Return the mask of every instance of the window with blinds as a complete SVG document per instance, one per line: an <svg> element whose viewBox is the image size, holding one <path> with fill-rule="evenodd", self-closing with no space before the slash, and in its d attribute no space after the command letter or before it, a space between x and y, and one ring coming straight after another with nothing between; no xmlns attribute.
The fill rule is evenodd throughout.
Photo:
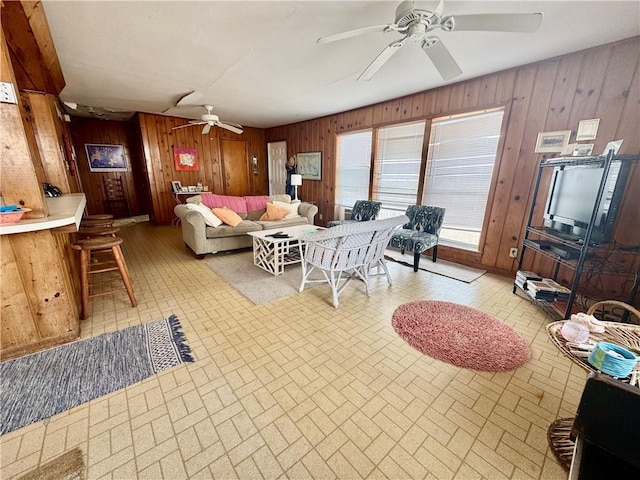
<svg viewBox="0 0 640 480"><path fill-rule="evenodd" d="M369 200L369 188L372 140L372 130L337 135L337 167L336 190L336 206L352 207L356 200Z"/></svg>
<svg viewBox="0 0 640 480"><path fill-rule="evenodd" d="M419 184L420 171L424 137L425 121L415 123L396 125L379 129L377 138L372 191L372 199L383 203L380 218L405 213L407 205L416 204Z"/></svg>
<svg viewBox="0 0 640 480"><path fill-rule="evenodd" d="M478 249L500 136L503 114L503 108L457 116L439 118L432 121L422 204L444 207L446 211L441 236L443 242L464 248L476 250Z"/></svg>

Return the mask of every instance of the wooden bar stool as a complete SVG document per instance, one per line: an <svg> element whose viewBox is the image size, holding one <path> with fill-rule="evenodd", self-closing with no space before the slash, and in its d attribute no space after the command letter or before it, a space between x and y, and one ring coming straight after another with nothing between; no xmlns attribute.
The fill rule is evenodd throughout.
<svg viewBox="0 0 640 480"><path fill-rule="evenodd" d="M81 221L81 227L112 227L114 218L112 214L96 214L94 215L84 215Z"/></svg>
<svg viewBox="0 0 640 480"><path fill-rule="evenodd" d="M119 228L115 227L102 227L98 226L90 227L82 227L78 230L78 234L85 238L102 237L108 236L115 237L118 231L119 233Z"/></svg>
<svg viewBox="0 0 640 480"><path fill-rule="evenodd" d="M81 319L85 320L88 316L89 306L89 298L113 294L124 289L127 291L129 298L133 307L137 307L137 302L135 298L129 273L120 246L123 240L118 237L108 237L97 237L81 240L75 243L72 247L80 252L81 284L81 294L82 304ZM117 288L105 292L93 293L90 292L90 275L108 272L117 270L120 274L125 288ZM114 259L93 263L91 259L92 253L99 253L97 252L111 253ZM95 282L91 285L97 285L100 283L110 283L111 279L105 282Z"/></svg>

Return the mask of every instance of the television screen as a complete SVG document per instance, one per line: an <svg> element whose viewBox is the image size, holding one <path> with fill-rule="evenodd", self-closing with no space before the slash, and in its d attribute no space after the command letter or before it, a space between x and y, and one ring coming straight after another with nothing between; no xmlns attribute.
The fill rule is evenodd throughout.
<svg viewBox="0 0 640 480"><path fill-rule="evenodd" d="M597 164L558 166L554 168L551 185L545 210L545 225L558 232L560 236L573 240L579 240L584 238L595 206L598 192L604 172L604 163ZM628 172L628 164L623 164L620 160L612 162L608 173L602 198L597 207L591 239L595 242L603 242L609 240L613 231Z"/></svg>

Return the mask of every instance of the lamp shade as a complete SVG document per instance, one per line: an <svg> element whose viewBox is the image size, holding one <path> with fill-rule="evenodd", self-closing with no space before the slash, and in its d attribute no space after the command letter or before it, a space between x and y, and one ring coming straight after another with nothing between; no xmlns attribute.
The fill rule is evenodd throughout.
<svg viewBox="0 0 640 480"><path fill-rule="evenodd" d="M302 185L302 175L298 174L292 174L291 177L291 185L294 186L298 186Z"/></svg>

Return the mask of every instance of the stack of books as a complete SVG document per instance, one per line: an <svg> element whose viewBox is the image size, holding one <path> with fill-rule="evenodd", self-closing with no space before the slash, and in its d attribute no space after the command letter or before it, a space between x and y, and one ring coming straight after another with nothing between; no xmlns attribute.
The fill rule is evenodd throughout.
<svg viewBox="0 0 640 480"><path fill-rule="evenodd" d="M541 280L527 280L527 294L532 298L536 300L541 300L551 302L560 298L568 298L570 294L570 290L551 279L544 278Z"/></svg>
<svg viewBox="0 0 640 480"><path fill-rule="evenodd" d="M543 279L533 272L527 271L518 270L516 275L515 282L516 285L523 290L527 291L527 282L530 280L539 281Z"/></svg>

